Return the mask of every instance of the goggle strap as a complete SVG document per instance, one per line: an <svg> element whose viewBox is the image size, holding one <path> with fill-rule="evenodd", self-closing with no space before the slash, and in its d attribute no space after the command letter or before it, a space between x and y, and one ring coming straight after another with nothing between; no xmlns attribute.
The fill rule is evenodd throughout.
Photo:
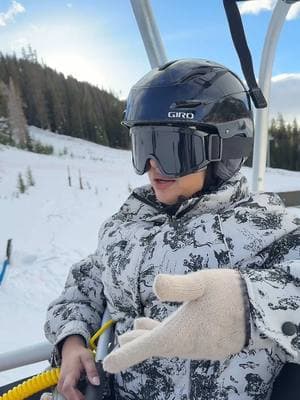
<svg viewBox="0 0 300 400"><path fill-rule="evenodd" d="M214 162L226 159L237 159L249 156L251 152L253 144L253 138L249 138L237 136L225 139L221 138L217 135L210 135L207 137L208 141L208 161Z"/></svg>

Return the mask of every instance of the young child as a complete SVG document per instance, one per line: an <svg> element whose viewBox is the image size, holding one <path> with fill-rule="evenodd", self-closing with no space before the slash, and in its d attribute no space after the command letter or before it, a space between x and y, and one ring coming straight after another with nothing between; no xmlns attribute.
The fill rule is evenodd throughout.
<svg viewBox="0 0 300 400"><path fill-rule="evenodd" d="M49 306L45 329L47 338L56 346L56 362L61 364L61 375L58 388L67 400L82 400L83 396L76 387L81 373L85 372L92 383L100 384L92 356L86 346L92 333L99 328L104 310L107 306L116 324L116 333L120 346L105 358L104 368L113 373L116 399L194 400L199 399L239 400L268 399L276 376L286 362L300 363L300 228L288 214L277 195L267 193L249 193L246 180L238 171L250 151L253 140L253 121L249 94L241 80L224 66L204 60L187 59L171 62L148 73L131 90L123 123L130 129L133 164L137 174L148 173L150 185L135 189L118 212L107 220L100 229L98 247L95 253L72 267L63 294Z"/></svg>

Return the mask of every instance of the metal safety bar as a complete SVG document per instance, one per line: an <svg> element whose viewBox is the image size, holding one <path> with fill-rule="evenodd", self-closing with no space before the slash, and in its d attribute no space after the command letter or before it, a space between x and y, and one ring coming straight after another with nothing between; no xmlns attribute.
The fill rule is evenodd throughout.
<svg viewBox="0 0 300 400"><path fill-rule="evenodd" d="M53 346L49 342L41 342L31 346L25 347L12 351L0 354L0 372L28 365L47 360L49 359Z"/></svg>
<svg viewBox="0 0 300 400"><path fill-rule="evenodd" d="M95 360L96 362L101 361L103 361L107 354L108 354L108 350L110 345L114 340L114 329L112 325L110 327L103 332L98 341L97 349L96 351ZM107 309L106 309L103 316L102 321L102 325L106 324L110 319L111 321L111 317Z"/></svg>
<svg viewBox="0 0 300 400"><path fill-rule="evenodd" d="M141 34L145 49L147 53L151 68L160 67L158 66L162 65L167 62L167 57L158 28L156 24L149 0L131 0L131 3L134 14Z"/></svg>
<svg viewBox="0 0 300 400"><path fill-rule="evenodd" d="M47 360L50 358L51 353L53 349L53 345L46 341L12 351L0 354L0 372L28 365ZM96 355L96 361L103 360L107 353L108 345L111 339L112 332L112 328L109 328L99 337ZM102 326L111 319L109 312L106 308L102 318Z"/></svg>
<svg viewBox="0 0 300 400"><path fill-rule="evenodd" d="M300 1L300 0L278 0L274 10L272 16L268 29L264 45L260 67L259 78L259 82L258 84L269 104L273 64L276 50L281 30L283 26L288 12L293 3ZM253 160L253 170L252 187L253 191L260 191L264 190L264 182L266 162L267 155L268 139L269 113L269 106L266 109L257 109L255 120L255 132Z"/></svg>

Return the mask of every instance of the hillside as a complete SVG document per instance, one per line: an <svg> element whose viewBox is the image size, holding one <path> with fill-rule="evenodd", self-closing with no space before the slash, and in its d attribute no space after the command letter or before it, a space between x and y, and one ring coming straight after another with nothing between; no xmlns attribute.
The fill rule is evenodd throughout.
<svg viewBox="0 0 300 400"><path fill-rule="evenodd" d="M66 76L52 69L39 61L36 53L29 45L28 49L24 49L21 59L15 55L7 55L0 53L0 118L8 118L11 134L15 140L16 132L20 132L20 120L26 119L28 125L33 125L43 129L49 129L54 132L79 138L115 148L129 149L129 139L128 130L120 125L125 105L117 96L87 82L81 82L71 76ZM0 123L0 143L2 128Z"/></svg>
<svg viewBox="0 0 300 400"><path fill-rule="evenodd" d="M4 260L6 242L8 238L13 238L13 262L3 286L0 287L0 309L6 311L0 313L0 353L38 341L44 340L42 330L47 304L60 292L70 265L95 250L97 242L97 232L102 221L116 211L129 194L129 188L146 183L146 178L137 176L131 168L131 157L128 151L117 150L61 135L57 135L35 128L30 128L31 135L44 143L52 144L56 155L50 156L31 153L13 148L0 146L0 260ZM21 173L26 182L26 171L29 166L36 184L26 193L17 195L18 174ZM7 382L14 373L9 371L7 374L0 373L0 384ZM81 173L84 190L79 189L79 169ZM68 166L72 180L72 187L68 187ZM58 155L67 152L65 155Z"/></svg>

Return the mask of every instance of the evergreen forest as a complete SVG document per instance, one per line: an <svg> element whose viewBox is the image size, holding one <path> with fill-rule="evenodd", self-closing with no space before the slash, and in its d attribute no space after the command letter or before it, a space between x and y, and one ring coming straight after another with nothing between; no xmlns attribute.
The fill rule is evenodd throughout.
<svg viewBox="0 0 300 400"><path fill-rule="evenodd" d="M14 123L5 124L6 119L10 122L15 118L14 114L19 114L23 113L28 125L32 125L58 133L73 136L115 148L129 149L129 136L127 130L120 125L126 102L119 100L115 95L90 84L86 82L80 82L70 75L66 77L38 61L37 53L30 48L22 50L22 58L17 58L16 55L5 55L0 52L0 130L13 130Z"/></svg>
<svg viewBox="0 0 300 400"><path fill-rule="evenodd" d="M271 123L269 128L267 160L267 167L284 169L296 171L300 171L300 126L295 118L292 123L286 122L280 113L276 118L272 118ZM244 165L252 166L252 153Z"/></svg>
<svg viewBox="0 0 300 400"><path fill-rule="evenodd" d="M269 167L279 168L297 171L300 171L300 127L296 119L291 123L286 123L282 115L278 115L277 119L272 119L269 131Z"/></svg>

